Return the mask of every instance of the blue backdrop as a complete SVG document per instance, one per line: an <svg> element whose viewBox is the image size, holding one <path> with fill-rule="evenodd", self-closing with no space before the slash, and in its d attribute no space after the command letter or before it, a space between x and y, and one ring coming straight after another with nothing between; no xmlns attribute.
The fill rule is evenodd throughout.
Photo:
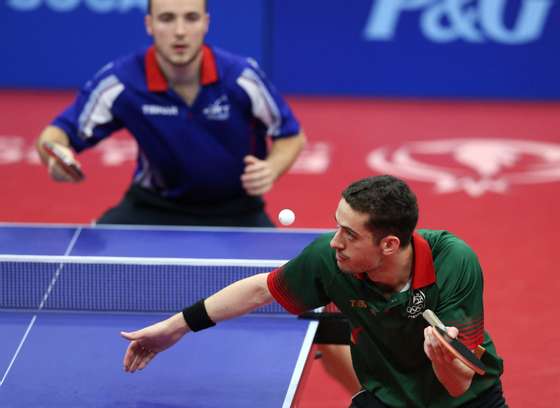
<svg viewBox="0 0 560 408"><path fill-rule="evenodd" d="M150 37L145 33L144 20L146 0L3 0L0 6L0 55L2 59L0 66L0 87L57 88L73 88L81 85L100 68L115 57L129 53L150 43ZM212 21L208 41L243 55L251 56L258 60L262 60L264 8L265 2L260 0L209 0L209 7Z"/></svg>
<svg viewBox="0 0 560 408"><path fill-rule="evenodd" d="M283 93L298 94L382 96L397 97L443 97L560 100L560 45L560 6L556 0L210 0L211 28L208 41L235 52L256 58ZM113 58L149 43L143 24L144 0L5 0L0 6L0 25L1 45L0 87L63 88L79 86L100 67Z"/></svg>

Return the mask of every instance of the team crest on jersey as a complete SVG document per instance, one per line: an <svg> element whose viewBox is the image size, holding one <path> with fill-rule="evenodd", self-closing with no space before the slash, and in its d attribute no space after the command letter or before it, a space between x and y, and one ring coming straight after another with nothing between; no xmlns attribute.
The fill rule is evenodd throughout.
<svg viewBox="0 0 560 408"><path fill-rule="evenodd" d="M224 94L209 105L203 109L203 113L208 120L223 121L229 119L230 111L230 106L229 101L227 95Z"/></svg>
<svg viewBox="0 0 560 408"><path fill-rule="evenodd" d="M407 315L408 318L413 319L417 318L426 308L426 302L425 304L426 297L423 291L419 290L414 292L413 296L410 298L409 303L406 309Z"/></svg>

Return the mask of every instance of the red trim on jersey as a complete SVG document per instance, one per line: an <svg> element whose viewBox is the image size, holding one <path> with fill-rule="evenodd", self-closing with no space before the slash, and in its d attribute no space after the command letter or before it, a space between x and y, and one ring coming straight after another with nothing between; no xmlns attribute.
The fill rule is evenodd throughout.
<svg viewBox="0 0 560 408"><path fill-rule="evenodd" d="M412 241L414 252L414 261L412 283L412 288L415 289L421 288L432 284L436 282L435 268L433 262L432 251L427 241L422 236L414 232Z"/></svg>
<svg viewBox="0 0 560 408"><path fill-rule="evenodd" d="M301 307L298 303L289 292L283 278L283 272L282 268L279 268L271 272L270 272L267 278L267 285L270 292L276 301L289 312L296 315L303 313L305 309Z"/></svg>
<svg viewBox="0 0 560 408"><path fill-rule="evenodd" d="M146 79L148 90L152 92L163 92L168 90L168 84L166 79L158 64L156 59L155 50L154 46L151 46L147 51L145 55L145 65Z"/></svg>
<svg viewBox="0 0 560 408"><path fill-rule="evenodd" d="M145 62L146 80L149 92L162 92L168 90L168 83L157 61L156 56L155 47L151 46L147 51L145 55ZM209 47L203 44L202 51L201 69L200 80L201 85L208 85L218 81L218 73L216 61L214 55Z"/></svg>
<svg viewBox="0 0 560 408"><path fill-rule="evenodd" d="M360 327L353 328L351 332L351 340L353 344L357 344L358 342L358 338L360 334L364 329L362 326L358 326Z"/></svg>
<svg viewBox="0 0 560 408"><path fill-rule="evenodd" d="M482 344L484 337L484 321L483 316L467 323L461 324L456 324L450 323L450 325L456 327L459 331L459 336L458 336L462 343L470 349L475 349L478 345Z"/></svg>
<svg viewBox="0 0 560 408"><path fill-rule="evenodd" d="M204 45L202 49L201 75L200 81L201 85L208 85L213 83L218 80L218 73L217 66L214 55L212 51L208 46Z"/></svg>

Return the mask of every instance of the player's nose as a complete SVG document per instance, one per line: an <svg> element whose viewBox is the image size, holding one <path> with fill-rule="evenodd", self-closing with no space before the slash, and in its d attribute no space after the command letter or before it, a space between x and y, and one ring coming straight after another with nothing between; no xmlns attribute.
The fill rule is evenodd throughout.
<svg viewBox="0 0 560 408"><path fill-rule="evenodd" d="M343 245L341 240L340 237L340 230L337 230L330 242L330 247L334 249L343 249Z"/></svg>

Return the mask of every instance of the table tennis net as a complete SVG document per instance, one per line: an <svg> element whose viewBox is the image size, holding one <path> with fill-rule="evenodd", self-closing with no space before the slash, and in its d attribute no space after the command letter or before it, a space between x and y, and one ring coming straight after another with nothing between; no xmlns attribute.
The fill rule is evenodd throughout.
<svg viewBox="0 0 560 408"><path fill-rule="evenodd" d="M51 257L15 256L0 259L0 309L127 312L175 312L190 304L208 296L235 281L259 273L270 271L281 265L279 261L205 260L185 260L181 259L157 260L146 258L107 259L90 257ZM275 302L254 311L257 313L285 313L284 309Z"/></svg>

